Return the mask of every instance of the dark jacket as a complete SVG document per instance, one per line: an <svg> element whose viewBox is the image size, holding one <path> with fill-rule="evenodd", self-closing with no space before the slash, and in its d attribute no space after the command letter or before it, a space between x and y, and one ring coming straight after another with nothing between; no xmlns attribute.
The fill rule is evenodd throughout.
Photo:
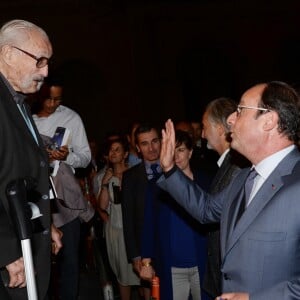
<svg viewBox="0 0 300 300"><path fill-rule="evenodd" d="M124 236L128 260L131 261L132 259L141 255L140 250L140 239L143 226L144 218L144 207L146 187L148 182L144 162L141 163L129 169L123 174L122 183L121 203L122 207L123 221Z"/></svg>
<svg viewBox="0 0 300 300"><path fill-rule="evenodd" d="M221 269L220 254L220 227L219 222L215 224L209 225L208 240L208 253L207 264L205 273L204 278L203 287L211 296L215 298L221 294L221 274L220 267ZM216 194L223 190L230 182L240 168L246 166L250 164L247 160L238 153L232 149L231 149L225 157L223 162L213 180L209 190L211 194Z"/></svg>
<svg viewBox="0 0 300 300"><path fill-rule="evenodd" d="M29 177L33 178L36 183L35 190L28 195L28 199L38 205L42 215L39 219L43 228L42 232L35 233L33 238L32 247L39 295L39 299L44 299L49 284L50 266L50 211L49 188L47 155L44 150L42 141L31 117L31 122L37 136L39 145L36 142L26 124L9 90L0 76L0 137L1 141L0 150L0 158L1 162L0 177L0 267L4 267L22 256L20 242L18 239L10 212L8 200L5 192L8 184L13 181L20 178ZM0 295L0 299L6 299L6 295Z"/></svg>

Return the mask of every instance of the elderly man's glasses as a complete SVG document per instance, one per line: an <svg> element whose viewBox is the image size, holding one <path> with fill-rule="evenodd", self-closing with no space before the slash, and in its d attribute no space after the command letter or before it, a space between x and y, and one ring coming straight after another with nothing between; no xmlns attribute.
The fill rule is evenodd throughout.
<svg viewBox="0 0 300 300"><path fill-rule="evenodd" d="M36 56L22 49L15 46L11 46L14 48L22 52L27 55L36 60L36 67L38 68L42 68L46 66L47 64L48 66L49 58L45 57L39 57L39 58Z"/></svg>
<svg viewBox="0 0 300 300"><path fill-rule="evenodd" d="M236 110L237 116L241 116L240 115L243 109L253 109L264 112L269 112L270 110L270 109L259 107L250 106L238 105Z"/></svg>

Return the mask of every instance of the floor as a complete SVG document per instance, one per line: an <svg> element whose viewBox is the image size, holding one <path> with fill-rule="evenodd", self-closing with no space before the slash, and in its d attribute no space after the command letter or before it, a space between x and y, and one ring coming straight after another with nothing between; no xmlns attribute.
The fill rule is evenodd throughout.
<svg viewBox="0 0 300 300"><path fill-rule="evenodd" d="M102 249L106 249L105 240L101 238L92 238L88 236L83 242L80 254L81 258L81 262L78 300L120 300L118 289L118 284L108 264L108 257L104 255L107 253ZM105 282L110 279L113 283L113 297L108 296L104 299L104 289L102 288L103 282ZM137 287L133 287L131 300L137 300L139 299ZM52 285L54 294L58 295L57 294L56 288L57 284L54 279ZM54 278L55 278L56 264L53 265ZM57 296L54 296L52 300L57 300ZM110 295L110 291L108 291L109 296ZM99 234L96 236L100 236Z"/></svg>
<svg viewBox="0 0 300 300"><path fill-rule="evenodd" d="M87 263L83 266L81 266L80 278L79 287L79 295L78 300L119 300L121 299L119 294L117 281L113 274L111 270L108 272L108 266L101 260L104 258L98 255L101 250L98 248L99 244L95 245L93 242L94 247L91 247L92 255L88 255L88 257L92 257L92 259L87 259ZM131 300L139 300L138 292L137 287L133 287ZM108 278L113 282L108 290L103 288L103 282L107 280L105 279ZM104 297L104 293L106 294L106 298Z"/></svg>
<svg viewBox="0 0 300 300"><path fill-rule="evenodd" d="M80 276L79 295L78 300L120 300L120 297L118 293L118 289L116 285L114 285L113 290L113 297L105 299L104 298L103 294L103 290L100 286L99 279L99 274L98 274L93 270L84 270L86 271L82 271ZM137 289L133 287L132 300L137 300L139 299Z"/></svg>
<svg viewBox="0 0 300 300"><path fill-rule="evenodd" d="M79 295L78 300L100 300L104 299L102 291L100 285L99 278L98 274L95 273L95 271L85 271L80 273L80 278Z"/></svg>

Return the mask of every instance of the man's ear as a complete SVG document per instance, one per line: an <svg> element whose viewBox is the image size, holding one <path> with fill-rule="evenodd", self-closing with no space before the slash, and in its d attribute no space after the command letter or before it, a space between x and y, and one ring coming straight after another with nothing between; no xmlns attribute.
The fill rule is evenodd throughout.
<svg viewBox="0 0 300 300"><path fill-rule="evenodd" d="M264 130L269 131L274 129L278 127L278 120L279 118L277 112L273 111L269 111L265 113L264 114L264 121L263 128Z"/></svg>
<svg viewBox="0 0 300 300"><path fill-rule="evenodd" d="M1 51L2 57L6 64L11 65L12 63L13 55L12 51L12 47L8 45L4 45L1 49Z"/></svg>
<svg viewBox="0 0 300 300"><path fill-rule="evenodd" d="M225 133L225 129L223 125L219 124L217 125L217 129L219 136L223 136Z"/></svg>
<svg viewBox="0 0 300 300"><path fill-rule="evenodd" d="M136 143L136 148L138 153L140 153L141 152L139 147Z"/></svg>

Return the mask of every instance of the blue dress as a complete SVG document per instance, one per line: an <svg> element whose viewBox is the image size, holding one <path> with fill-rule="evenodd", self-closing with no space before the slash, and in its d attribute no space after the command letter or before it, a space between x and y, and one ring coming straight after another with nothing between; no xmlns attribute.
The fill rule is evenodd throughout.
<svg viewBox="0 0 300 300"><path fill-rule="evenodd" d="M160 289L161 299L166 300L173 300L173 295L171 269L172 266L186 268L198 266L199 272L201 282L204 274L207 254L207 248L206 227L195 220L180 206L175 202L168 193L162 190L156 185L155 181L149 181L146 194L144 222L144 226L141 239L142 243L141 247L142 257L151 258L156 273L160 278ZM194 174L195 181L203 188L207 189L209 185L209 180L204 176L200 174ZM211 299L201 288L201 299L206 300Z"/></svg>

